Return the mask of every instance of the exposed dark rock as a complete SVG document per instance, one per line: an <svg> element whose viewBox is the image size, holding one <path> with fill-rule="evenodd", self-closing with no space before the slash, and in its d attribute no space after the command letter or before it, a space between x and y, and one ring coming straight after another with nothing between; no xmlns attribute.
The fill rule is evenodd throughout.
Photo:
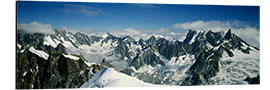
<svg viewBox="0 0 270 90"><path fill-rule="evenodd" d="M189 43L192 39L192 38L197 36L194 36L198 33L195 31L189 30L187 34L185 40L184 38L184 43Z"/></svg>
<svg viewBox="0 0 270 90"><path fill-rule="evenodd" d="M139 69L141 66L146 65L150 65L154 67L155 66L159 64L162 65L164 65L164 62L154 53L156 52L152 47L148 47L148 50L141 55L135 57L133 61L132 60L131 65L135 67L137 69Z"/></svg>
<svg viewBox="0 0 270 90"><path fill-rule="evenodd" d="M250 84L260 84L260 75L257 75L257 77L253 77L253 78L248 77L245 79L243 80L246 81Z"/></svg>
<svg viewBox="0 0 270 90"><path fill-rule="evenodd" d="M17 80L16 88L21 89L33 89L31 88L37 89L44 88L48 89L49 88L77 88L81 86L84 82L88 80L92 77L94 73L101 69L102 68L95 68L104 66L96 65L89 66L84 62L88 62L83 58L78 59L80 60L73 60L69 58L64 57L62 53L54 53L49 56L48 60L46 60L31 52L26 47L26 51L17 53L16 68L16 82ZM97 71L93 72L91 71L91 67ZM106 61L103 61L104 65L107 65Z"/></svg>

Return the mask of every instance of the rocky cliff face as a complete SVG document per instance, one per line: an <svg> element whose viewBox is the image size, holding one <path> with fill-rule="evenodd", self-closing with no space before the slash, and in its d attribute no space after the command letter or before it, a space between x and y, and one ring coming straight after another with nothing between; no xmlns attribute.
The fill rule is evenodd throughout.
<svg viewBox="0 0 270 90"><path fill-rule="evenodd" d="M136 57L134 59L131 63L131 65L135 67L137 69L138 69L143 66L146 65L150 65L154 67L158 65L158 64L163 65L164 65L164 62L158 57L159 56L155 54L157 51L151 47L148 47L144 52L143 54L139 55Z"/></svg>
<svg viewBox="0 0 270 90"><path fill-rule="evenodd" d="M67 55L61 52L55 53L50 54L47 59L46 59L42 57L38 54L28 49L34 46L28 46L28 47L17 49L16 74L16 80L17 82L16 87L22 89L26 89L55 88L77 88L81 86L84 82L90 79L93 75L95 73L105 66L108 66L113 67L109 64L105 62L108 62L104 59L101 64L92 64L87 62L83 57L84 56L76 55ZM37 51L44 52L40 50L39 50L35 50ZM70 57L74 57L75 58L70 58ZM46 54L46 52L43 53Z"/></svg>

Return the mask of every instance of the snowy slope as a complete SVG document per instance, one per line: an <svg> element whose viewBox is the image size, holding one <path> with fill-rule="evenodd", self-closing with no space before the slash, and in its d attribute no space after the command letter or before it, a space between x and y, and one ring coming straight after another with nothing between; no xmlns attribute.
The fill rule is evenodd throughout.
<svg viewBox="0 0 270 90"><path fill-rule="evenodd" d="M127 75L116 71L112 68L104 68L97 73L88 81L84 83L81 87L82 88L95 88L99 87L97 88L104 87L142 87L153 86L157 86L155 85L143 82L136 78L135 77L131 77Z"/></svg>
<svg viewBox="0 0 270 90"><path fill-rule="evenodd" d="M30 46L29 51L39 56L40 57L44 58L46 61L48 59L49 55L43 51L39 50L37 50L33 47L31 47Z"/></svg>
<svg viewBox="0 0 270 90"><path fill-rule="evenodd" d="M260 70L259 61L260 63L259 56L259 51L254 49L249 53L251 54L246 54L238 50L233 51L233 53L236 55L233 57L229 57L226 52L222 55L223 57L219 63L220 65L220 69L219 67L220 72L218 72L216 76L210 79L215 83L212 84L245 84L247 83L243 83L245 78L250 77L256 77L260 72L259 68ZM239 81L243 81L243 82L241 82Z"/></svg>
<svg viewBox="0 0 270 90"><path fill-rule="evenodd" d="M63 57L69 58L75 60L79 60L81 58L71 55L62 54L65 56Z"/></svg>
<svg viewBox="0 0 270 90"><path fill-rule="evenodd" d="M50 46L49 45L55 48L55 46L56 48L58 44L61 43L61 42L55 39L53 40L49 35L45 37L44 38L44 43L42 44L46 45Z"/></svg>

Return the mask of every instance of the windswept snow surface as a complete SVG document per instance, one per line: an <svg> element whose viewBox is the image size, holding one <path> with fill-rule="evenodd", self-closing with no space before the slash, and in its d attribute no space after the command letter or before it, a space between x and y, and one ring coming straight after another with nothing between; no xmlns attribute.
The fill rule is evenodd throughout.
<svg viewBox="0 0 270 90"><path fill-rule="evenodd" d="M50 36L46 36L45 38L44 36L44 43L42 44L47 45L49 45L55 48L57 47L57 45L61 42L55 39L53 40Z"/></svg>
<svg viewBox="0 0 270 90"><path fill-rule="evenodd" d="M31 47L30 46L29 51L39 56L40 57L44 58L46 61L49 57L49 55L43 51L39 50L37 50L33 47Z"/></svg>
<svg viewBox="0 0 270 90"><path fill-rule="evenodd" d="M83 84L80 88L95 88L112 87L144 87L153 86L157 86L159 85L155 85L143 82L138 79L116 71L112 68L103 68L98 72L88 81Z"/></svg>
<svg viewBox="0 0 270 90"><path fill-rule="evenodd" d="M62 45L63 44L66 48L74 48L74 47L71 42L67 41L62 37L60 37L61 41L63 41Z"/></svg>
<svg viewBox="0 0 270 90"><path fill-rule="evenodd" d="M75 60L79 60L80 58L76 56L63 54L65 56L63 57L69 58Z"/></svg>

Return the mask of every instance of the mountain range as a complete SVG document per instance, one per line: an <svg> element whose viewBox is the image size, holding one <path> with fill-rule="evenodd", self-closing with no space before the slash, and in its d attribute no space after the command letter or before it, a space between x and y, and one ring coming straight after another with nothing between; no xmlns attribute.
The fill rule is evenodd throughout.
<svg viewBox="0 0 270 90"><path fill-rule="evenodd" d="M259 54L260 49L251 45L233 33L230 29L226 32L202 31L197 31L189 30L184 40L183 41L175 40L168 40L164 38L152 36L147 39L135 39L129 35L122 37L115 36L109 33L105 33L102 35L92 35L81 32L72 33L63 29L55 29L55 34L33 33L17 32L16 58L16 87L21 89L32 88L68 88L91 87L130 86L155 86L159 85L170 86L218 85L259 84L260 62ZM129 80L135 80L134 83L128 83ZM123 78L115 78L120 75ZM126 84L127 85L117 85L120 84Z"/></svg>

